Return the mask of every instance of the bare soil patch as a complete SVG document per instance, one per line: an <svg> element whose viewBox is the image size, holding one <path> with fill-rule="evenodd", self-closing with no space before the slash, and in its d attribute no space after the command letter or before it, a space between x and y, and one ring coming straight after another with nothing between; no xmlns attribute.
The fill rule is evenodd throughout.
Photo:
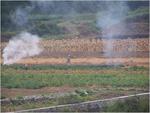
<svg viewBox="0 0 150 113"><path fill-rule="evenodd" d="M148 66L149 62L149 58L96 58L92 57L94 58L75 58L71 59L71 64L74 65L81 65L86 64L84 65L89 64L95 65L108 64L115 64L113 65L117 64L115 65L119 64L123 64L133 66ZM68 59L62 58L31 58L27 59L24 59L16 63L23 64L30 64L28 65L32 64L30 65L35 64L53 64L51 65L56 64L54 65L59 64L66 64L67 60Z"/></svg>
<svg viewBox="0 0 150 113"><path fill-rule="evenodd" d="M5 96L6 97L10 97L13 98L11 97L24 96L34 95L41 94L56 93L63 93L70 92L74 91L74 88L72 87L67 86L63 86L61 87L45 87L38 89L30 89L16 88L10 88L12 89L5 88L1 88L1 94Z"/></svg>

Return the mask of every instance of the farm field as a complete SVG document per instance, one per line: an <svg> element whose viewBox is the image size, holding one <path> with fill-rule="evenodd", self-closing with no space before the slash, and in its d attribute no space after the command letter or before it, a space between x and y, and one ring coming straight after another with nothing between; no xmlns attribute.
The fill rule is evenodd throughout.
<svg viewBox="0 0 150 113"><path fill-rule="evenodd" d="M19 64L31 64L29 65L36 64L66 64L68 53L71 57L71 62L69 63L76 65L86 64L93 65L101 65L109 63L112 64L120 64L122 63L128 65L139 65L148 66L149 62L149 39L147 38L140 38L142 39L136 38L138 39L119 39L111 40L91 39L73 39L53 40L42 40L40 44L40 45L43 49L42 53L38 55L33 57L25 58L17 62ZM105 48L104 46L107 41L113 41L113 46L111 54L111 57L106 57L105 54ZM4 42L2 43L1 44L1 52L2 52L4 48L7 44L8 43ZM0 61L2 64L3 60L4 59L1 59Z"/></svg>
<svg viewBox="0 0 150 113"><path fill-rule="evenodd" d="M65 104L82 102L92 100L109 98L124 95L139 93L148 92L149 74L149 59L148 55L149 51L148 46L148 38L143 38L139 39L120 39L114 40L112 56L110 59L104 56L105 53L103 45L106 40L94 39L77 39L55 40L42 40L41 44L40 44L43 48L43 52L35 57L25 58L11 65L2 65L1 70L1 89L2 93L1 98L4 99L12 99L17 98L18 100L23 98L26 96L30 98L31 96L44 95L54 95L58 93L59 95L52 100L39 101L37 102L32 101L24 103L15 103L10 104L2 105L2 111L14 111L35 108L57 105ZM67 62L67 56L69 53L71 56L69 65ZM1 50L3 50L7 43L2 43ZM67 93L69 94L65 96L60 96L65 94ZM1 59L1 64L3 61ZM55 48L53 48L55 44Z"/></svg>
<svg viewBox="0 0 150 113"><path fill-rule="evenodd" d="M72 58L89 57L105 57L104 54L106 52L105 47L105 45L110 42L113 42L112 53L111 57L148 57L149 47L149 39L147 38L139 38L133 39L129 38L123 39L113 39L109 40L107 39L94 39L94 37L89 38L86 37L77 39L76 38L70 39L57 40L49 39L42 39L39 45L40 45L43 50L41 54L37 56L34 56L34 58L60 58L64 57L66 58L68 54L70 54ZM6 42L2 42L1 45L1 53L7 44Z"/></svg>
<svg viewBox="0 0 150 113"><path fill-rule="evenodd" d="M16 65L9 66L2 66L2 77L1 75L2 83L2 98L23 98L24 96L39 95L45 95L58 93L62 94L67 92L71 94L75 91L75 95L73 95L74 100L68 101L73 97L68 96L64 97L58 97L57 101L55 100L51 100L47 102L39 102L34 105L34 101L29 103L21 103L18 105L14 104L10 105L2 105L2 111L11 111L24 109L40 107L44 106L55 105L86 101L89 100L102 99L121 95L125 95L143 92L147 92L148 90L149 77L148 74L148 67L138 66L134 66L126 67L122 65L115 66L101 65L69 65L71 66L65 65L31 65L27 67L23 65ZM64 100L65 97L68 100Z"/></svg>
<svg viewBox="0 0 150 113"><path fill-rule="evenodd" d="M149 1L97 1L35 1L31 0L23 1L15 1L1 1L2 13L2 23L0 51L1 53L0 61L1 67L1 112L12 112L39 108L44 107L63 106L77 104L82 106L84 111L102 111L115 112L120 111L126 112L130 111L139 112L149 111L149 47ZM119 97L121 96L127 97L126 100L115 102L111 101L109 105L103 111L101 105L106 100ZM63 111L73 111L74 108L76 112L81 111L80 107L73 106L73 110L63 108ZM97 104L89 103L86 108L83 103L87 103L90 101L101 101ZM130 95L134 95L133 98L128 98ZM141 95L139 97L135 95Z"/></svg>

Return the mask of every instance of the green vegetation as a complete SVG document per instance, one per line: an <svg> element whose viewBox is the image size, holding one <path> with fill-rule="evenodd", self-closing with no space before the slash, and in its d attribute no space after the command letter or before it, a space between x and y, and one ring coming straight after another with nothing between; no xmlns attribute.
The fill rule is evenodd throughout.
<svg viewBox="0 0 150 113"><path fill-rule="evenodd" d="M57 97L57 98L45 101L34 102L18 103L13 102L12 104L6 105L2 105L1 108L3 112L22 110L29 109L44 107L48 107L58 105L69 104L78 103L90 100L96 99L97 98L93 95L81 95L77 93L73 94L72 94L61 97ZM114 101L111 102L106 104L101 110L105 112L148 112L149 110L149 98L147 94L146 96L130 97L122 100ZM66 108L65 106L64 111L68 111L72 112L72 110L68 107ZM90 111L90 109L86 109L86 111ZM78 110L79 109L75 110L78 111ZM99 109L96 110L99 111Z"/></svg>
<svg viewBox="0 0 150 113"><path fill-rule="evenodd" d="M107 112L148 112L149 110L149 96L141 96L137 97L130 97L122 101L118 101L111 104L107 106L106 107L104 111Z"/></svg>
<svg viewBox="0 0 150 113"><path fill-rule="evenodd" d="M95 85L104 86L110 85L115 87L116 86L120 86L129 87L127 86L136 87L144 87L148 86L148 76L146 76L139 74L134 74L130 75L126 74L115 75L111 74L98 74L92 75L88 74L84 75L80 74L74 74L76 75L70 74L71 75L63 74L54 75L52 74L49 75L45 74L41 75L35 74L37 75L31 74L25 74L19 75L21 74L17 74L15 75L11 74L9 75L2 75L2 87L13 88L30 88L32 89L44 87L48 86L53 87L65 86L66 85L77 87L82 86L91 86L95 84Z"/></svg>
<svg viewBox="0 0 150 113"><path fill-rule="evenodd" d="M62 65L56 66L43 66L39 65L31 66L27 67L19 65L20 66L15 65L17 66L2 66L2 77L1 75L2 83L2 87L11 88L29 88L34 89L48 86L53 87L66 86L66 85L74 87L90 86L95 85L100 86L104 86L121 87L119 86L128 87L148 87L148 77L147 75L148 69L143 67L131 67L127 69L125 68L109 66L80 66L66 66ZM48 73L36 73L32 73L32 70L48 70L50 71L52 69L57 71L62 70L69 70L76 70L77 74L73 74L55 73L54 74ZM99 73L87 74L82 73L78 73L78 69L85 70L102 70L106 71L110 70L110 73L102 73L104 74ZM30 73L18 73L14 70L30 70ZM118 73L112 73L111 70L115 70L113 69L118 70ZM135 74L135 68L137 72ZM128 72L130 69L130 73ZM145 72L147 73L143 73L143 71ZM140 72L141 70L141 73L137 73Z"/></svg>
<svg viewBox="0 0 150 113"><path fill-rule="evenodd" d="M141 66L132 66L134 67L130 67L129 70L135 71L142 70L140 71L144 70L142 71L146 70L150 70L148 68Z"/></svg>
<svg viewBox="0 0 150 113"><path fill-rule="evenodd" d="M70 4L67 10L67 14L65 11L66 11L65 2L60 5L65 8L60 9L59 4L55 5L55 9L49 11L49 13L45 12L44 14L38 7L35 11L34 9L29 16L28 14L28 23L24 26L16 26L12 21L9 15L19 7L24 7L28 5L32 5L30 3L25 1L23 2L13 2L13 6L12 3L7 1L7 2L2 1L2 41L7 41L18 32L23 31L21 30L26 30L32 33L38 34L39 36L43 38L56 39L62 39L67 38L74 37L78 35L84 35L90 33L97 34L101 32L101 31L102 30L97 27L97 13L101 14L101 11L105 10L105 5L103 5L103 3L99 4L99 2L87 2L83 4L82 1L74 2L75 3L71 2L68 4ZM148 23L149 12L148 7L147 5L143 5L141 4L142 2L137 3L139 2L130 3L129 1L128 5L133 4L131 5L133 9L130 9L127 14L125 20L131 20L137 21L139 18L143 23L147 22ZM71 11L70 7L75 9L75 13L72 13L74 12L68 14L69 8ZM78 32L77 34L73 29L77 30ZM56 11L59 10L58 12Z"/></svg>
<svg viewBox="0 0 150 113"><path fill-rule="evenodd" d="M132 11L129 11L127 17L126 16L126 21L133 22L141 23L139 22L147 23L148 25L149 21L149 8L147 7L142 7L138 8Z"/></svg>
<svg viewBox="0 0 150 113"><path fill-rule="evenodd" d="M128 18L135 18L139 16L148 15L149 13L149 8L147 7L141 7L139 8L138 8L135 10L128 12Z"/></svg>
<svg viewBox="0 0 150 113"><path fill-rule="evenodd" d="M70 104L77 103L89 100L90 99L92 98L88 95L84 96L77 94L71 94L61 97L57 97L57 98L45 101L33 102L35 101L31 102L22 103L20 102L21 103L16 102L18 103L13 102L12 104L8 105L2 105L1 108L3 112L10 111L22 110L26 109L30 109L42 107L48 107L57 105Z"/></svg>
<svg viewBox="0 0 150 113"><path fill-rule="evenodd" d="M74 69L72 70L82 69L80 70L84 69L88 69L86 70L91 69L91 70L95 69L93 70L106 69L114 69L118 68L116 69L123 67L123 65L115 65L117 66L111 65L30 65L32 66L19 65L15 64L17 65L13 64L15 65L11 65L7 66L9 65L4 65L2 66L2 70L4 70L4 71L8 69L23 70L49 70L53 69L60 70L67 70ZM148 68L143 67L143 69L147 70L146 69Z"/></svg>
<svg viewBox="0 0 150 113"><path fill-rule="evenodd" d="M10 105L2 105L2 111L14 111L18 110L35 108L42 107L46 107L56 105L66 104L73 103L77 103L85 101L92 100L101 99L115 96L125 94L133 94L133 92L144 91L148 91L149 78L148 73L148 68L144 67L140 67L136 66L132 67L125 67L121 65L116 66L112 66L102 65L104 66L96 65L69 65L71 66L65 65L33 65L29 66L19 65L15 64L17 65L9 65L11 66L2 65L1 86L5 88L18 88L35 89L45 87L62 87L68 86L77 89L75 89L73 94L71 93L68 95L45 101L36 102L16 103L14 102ZM112 106L107 107L106 111L118 111L115 109L121 110L119 111L126 109L131 112L131 107L129 107L125 104L125 105L121 103L117 104L117 103ZM144 103L144 101L141 101L140 104L136 104L137 101L132 100L135 104L132 107L138 106L139 107L138 111L146 111L147 107L147 103ZM18 99L23 99L23 95L16 95L17 100ZM89 74L83 73L83 72L88 70L89 72L93 70L93 73L87 73ZM74 72L76 73L64 73L62 72L66 70L68 72L76 71ZM1 98L8 98L3 93ZM131 101L127 101L126 103L130 103ZM68 108L63 110L68 111ZM55 69L56 73L53 73ZM83 71L81 74L80 71L81 70ZM94 86L96 88L90 88ZM42 95L45 95L44 91ZM118 106L120 105L124 107L122 107ZM108 73L103 73L106 72Z"/></svg>
<svg viewBox="0 0 150 113"><path fill-rule="evenodd" d="M2 65L1 70L1 88L17 88L36 89L46 87L62 87L68 86L75 89L75 95L70 95L42 102L20 103L21 104L13 103L10 105L2 105L2 111L12 111L31 108L44 107L63 104L76 103L85 101L90 100L99 99L103 97L103 95L110 96L118 95L123 94L127 94L140 91L148 91L149 82L149 78L148 74L149 68L140 66L129 67L125 67L122 65L114 66L100 65L32 65L28 66L15 64L15 65L6 66L8 65ZM100 13L105 10L105 6L97 1L93 2L89 1L85 2L81 1L73 2L68 2L70 7L66 10L61 7L61 6L67 3L63 2L59 2L53 9L48 12L43 13L39 7L34 10L27 17L28 22L25 25L19 26L12 22L13 13L18 7L23 9L27 6L32 5L27 1L20 2L18 1L1 1L2 11L2 41L7 41L21 31L26 30L34 34L38 34L41 38L48 39L60 39L76 37L82 37L91 36L88 34L101 34L101 29L97 27L97 13L101 14ZM127 100L123 102L118 102L105 108L106 111L148 111L148 98L135 98ZM124 20L125 21L140 23L146 23L140 25L148 25L149 16L149 12L148 5L141 5L142 2L133 2L134 5L132 5L133 9L130 9ZM23 95L16 95L16 99L23 99ZM2 93L1 99L7 98L9 96ZM69 10L72 11L71 14L67 14ZM93 87L96 87L97 93ZM71 10L75 8L74 12ZM142 30L145 31L145 29ZM67 109L64 110L67 111Z"/></svg>

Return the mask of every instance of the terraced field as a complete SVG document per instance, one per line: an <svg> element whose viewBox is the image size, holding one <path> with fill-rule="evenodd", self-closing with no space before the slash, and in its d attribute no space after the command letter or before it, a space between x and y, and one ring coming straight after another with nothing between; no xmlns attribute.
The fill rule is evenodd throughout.
<svg viewBox="0 0 150 113"><path fill-rule="evenodd" d="M36 108L44 106L44 107L48 106L64 104L80 102L99 99L109 98L122 95L126 95L143 92L147 92L149 88L148 87L149 80L148 71L148 67L138 66L132 66L128 67L121 65L116 66L106 65L33 65L27 66L21 65L15 64L17 65L2 66L2 74L1 78L2 82L2 99L6 98L12 100L16 98L19 100L27 96L30 98L30 96L35 95L35 97L39 95L43 96L54 94L52 95L59 94L54 100L40 101L31 101L26 103L22 102L16 103L14 102L10 104L2 104L2 111L13 111L32 108ZM65 96L61 97L61 95L66 93L70 93Z"/></svg>

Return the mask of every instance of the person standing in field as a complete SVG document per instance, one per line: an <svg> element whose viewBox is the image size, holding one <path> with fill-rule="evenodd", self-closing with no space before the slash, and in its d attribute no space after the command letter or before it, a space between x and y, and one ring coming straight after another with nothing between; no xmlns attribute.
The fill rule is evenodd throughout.
<svg viewBox="0 0 150 113"><path fill-rule="evenodd" d="M67 57L67 62L66 62L69 66L71 62L71 55L69 53Z"/></svg>

